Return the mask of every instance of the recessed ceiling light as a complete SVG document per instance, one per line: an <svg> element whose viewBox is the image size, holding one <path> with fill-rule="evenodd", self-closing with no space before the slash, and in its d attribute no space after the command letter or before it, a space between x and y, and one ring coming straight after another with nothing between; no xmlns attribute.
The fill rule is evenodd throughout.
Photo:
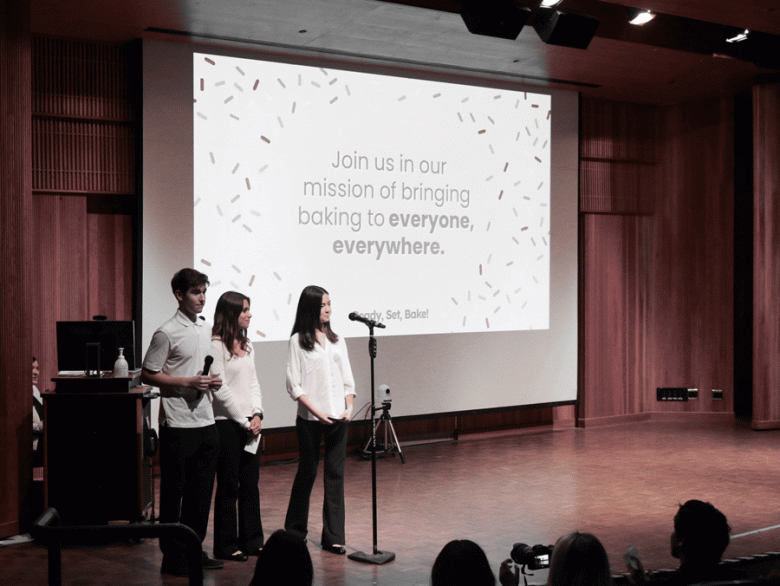
<svg viewBox="0 0 780 586"><path fill-rule="evenodd" d="M629 22L633 25L643 25L649 22L655 18L655 14L647 10L640 10L633 13L630 12L630 18Z"/></svg>
<svg viewBox="0 0 780 586"><path fill-rule="evenodd" d="M556 5L560 3L562 0L542 0L541 5L543 7L551 7Z"/></svg>

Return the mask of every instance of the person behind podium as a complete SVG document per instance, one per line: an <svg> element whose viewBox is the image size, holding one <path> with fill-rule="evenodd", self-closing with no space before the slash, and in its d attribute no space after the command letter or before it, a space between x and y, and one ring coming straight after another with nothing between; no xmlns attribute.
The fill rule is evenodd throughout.
<svg viewBox="0 0 780 586"><path fill-rule="evenodd" d="M222 380L216 375L203 375L204 363L211 350L211 329L198 315L203 310L208 279L206 275L189 267L176 272L170 284L178 304L178 311L154 333L142 365L142 382L160 388L161 399L160 418L160 455L161 471L160 494L160 523L181 523L191 528L203 542L207 529L219 444L212 404L213 400L225 403L232 419L238 422L247 422L230 393L221 391ZM181 576L189 574L189 564L185 547L179 540L160 537L160 548L163 553L161 572ZM202 564L204 569L220 569L224 563L210 558L203 551Z"/></svg>
<svg viewBox="0 0 780 586"><path fill-rule="evenodd" d="M39 468L43 466L43 451L42 447L43 427L43 407L41 394L37 386L40 374L40 368L37 360L34 356L32 359L32 382L33 404L32 416L33 418L33 468Z"/></svg>
<svg viewBox="0 0 780 586"><path fill-rule="evenodd" d="M223 380L222 389L233 395L250 426L249 433L240 425L230 419L226 409L222 405L214 404L214 410L220 445L216 471L217 486L214 509L214 558L235 561L247 561L250 555L257 555L263 546L264 540L260 509L259 480L259 452L255 438L259 439L263 416L261 389L256 374L254 353L246 333L251 319L250 298L238 292L228 291L220 296L215 309L211 352L215 360L211 371L221 373Z"/></svg>
<svg viewBox="0 0 780 586"><path fill-rule="evenodd" d="M298 403L296 426L299 449L299 463L292 489L285 522L285 530L305 540L307 534L310 498L318 467L321 441L324 437L325 455L323 521L321 543L324 550L341 555L345 554L345 523L344 470L346 455L347 423L352 416L355 386L345 343L330 327L331 304L328 292L321 287L308 286L301 293L288 350L286 385L290 397Z"/></svg>

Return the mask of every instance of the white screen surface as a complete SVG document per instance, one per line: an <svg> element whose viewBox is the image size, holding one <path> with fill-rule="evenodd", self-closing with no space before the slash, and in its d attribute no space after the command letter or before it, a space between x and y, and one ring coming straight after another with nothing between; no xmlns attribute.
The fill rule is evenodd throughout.
<svg viewBox="0 0 780 586"><path fill-rule="evenodd" d="M357 408L370 399L370 362L367 351L367 327L347 319L349 311L380 314L388 329L377 329L376 385L387 383L392 389L394 416L412 416L569 402L577 399L577 95L570 93L518 87L505 81L454 84L440 71L416 74L420 79L373 75L374 65L357 64L361 72L334 69L326 62L310 68L268 53L254 66L256 55L208 49L213 62L239 64L244 74L218 79L204 75L203 92L196 67L205 50L183 45L144 40L142 343L145 349L153 331L176 311L169 278L180 268L192 265L211 279L205 318L213 322L213 306L222 291L235 288L252 298L252 325L267 429L294 425L295 407L284 389L286 345L299 292L310 283L327 288L333 301L333 328L346 338L358 390ZM373 167L376 160L414 161L413 184L436 187L442 184L469 192L469 203L391 200L304 195L304 181L398 186L407 178L398 171L333 168L337 152ZM365 78L386 90L361 108L377 107L367 132L365 118L349 117L334 131L322 126L334 105L352 104L343 85L335 103L320 98L318 121L301 125L296 117L305 112L303 95L319 96L316 88L297 91L298 73L303 70L326 91L344 82L354 95ZM286 69L271 80L273 114L256 133L248 123L255 144L235 151L230 115L245 116L246 111L230 111L230 103L248 102L247 96L268 64ZM334 252L334 241L394 241L437 241L443 254L378 255ZM223 130L205 152L199 146L199 111L209 86L234 89L214 99L204 117L224 116ZM304 207L311 213L327 206L361 216L361 227L302 225L298 215ZM413 227L410 215L468 216L469 229ZM406 216L407 226L368 226L368 211ZM419 120L404 110L426 91L437 105ZM201 173L207 181L213 166L223 174L214 187L197 196ZM199 252L196 227L201 209L211 235ZM252 238L265 229L277 232L263 255ZM515 118L502 108L514 108L517 98L540 106ZM268 190L269 173L276 165L289 188ZM387 319L387 313L408 311L429 311L427 319ZM418 164L423 160L444 162L441 174L422 173ZM514 278L531 279L537 300L532 301L524 284L514 287ZM538 188L528 169L547 174L546 184ZM486 141L491 129L508 137L507 142ZM231 256L218 267L214 254L220 247ZM509 151L510 142L530 144L531 151ZM542 145L548 132L547 158L532 150ZM418 121L401 133L406 118ZM282 147L297 132L296 145ZM535 302L537 311L520 311ZM247 206L235 213L229 206Z"/></svg>
<svg viewBox="0 0 780 586"><path fill-rule="evenodd" d="M338 307L387 323L391 335L430 334L548 329L549 325L550 149L550 95L539 94L196 53L193 57L194 185L194 265L207 265L214 292L244 289L248 281L262 293L264 305L273 310L249 332L253 340L279 341L288 339L300 290L308 284L328 283L324 287L338 291ZM362 324L343 324L346 336L366 332ZM205 312L213 313L216 294Z"/></svg>

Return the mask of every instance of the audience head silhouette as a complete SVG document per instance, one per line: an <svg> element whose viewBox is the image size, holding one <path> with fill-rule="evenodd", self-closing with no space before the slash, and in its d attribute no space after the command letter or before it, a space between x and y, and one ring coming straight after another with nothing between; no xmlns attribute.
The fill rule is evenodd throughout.
<svg viewBox="0 0 780 586"><path fill-rule="evenodd" d="M554 548L548 575L547 586L608 586L612 584L611 573L607 554L601 542L592 534L586 533L573 532L559 538Z"/></svg>
<svg viewBox="0 0 780 586"><path fill-rule="evenodd" d="M313 582L313 567L310 554L304 540L280 528L273 533L259 553L253 578L249 586L272 586L276 585L293 586L311 586Z"/></svg>
<svg viewBox="0 0 780 586"><path fill-rule="evenodd" d="M446 544L437 557L433 565L430 582L430 586L495 586L495 576L492 571L486 555L479 545L469 540L453 540Z"/></svg>
<svg viewBox="0 0 780 586"><path fill-rule="evenodd" d="M718 564L730 540L730 529L725 515L708 502L697 500L689 500L680 506L674 518L674 531L671 536L671 552L673 556L679 558L683 563L712 564Z"/></svg>

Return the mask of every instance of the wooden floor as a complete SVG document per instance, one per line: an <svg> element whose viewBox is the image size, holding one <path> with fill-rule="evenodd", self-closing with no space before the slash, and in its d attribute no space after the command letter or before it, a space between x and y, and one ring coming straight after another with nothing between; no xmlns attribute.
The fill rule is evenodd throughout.
<svg viewBox="0 0 780 586"><path fill-rule="evenodd" d="M366 565L319 550L320 506L312 506L309 546L315 569L315 585L427 585L431 564L444 544L455 538L471 538L483 547L496 572L515 542L547 543L572 530L593 532L604 542L615 573L624 571L620 558L628 545L635 545L649 569L676 567L668 552L672 520L678 504L693 497L711 502L727 515L734 536L725 556L736 557L780 549L780 431L752 431L747 424L678 424L649 422L601 428L542 431L405 447L406 464L392 457L378 460L379 549L395 552L397 560L381 566ZM162 577L159 571L161 557L156 540L148 539L139 544L122 543L105 546L73 546L63 550L63 583L72 585L123 584L146 585L187 584L186 578ZM352 456L347 461L347 550L372 552L371 463ZM40 544L27 543L0 548L0 584L47 584L47 551ZM282 526L295 464L264 466L261 471L261 502L266 535ZM253 569L252 563L231 563L224 570L205 572L207 585L248 585ZM320 477L311 502L320 504L322 495ZM547 577L540 571L528 582L541 583ZM211 532L203 547L211 552Z"/></svg>

